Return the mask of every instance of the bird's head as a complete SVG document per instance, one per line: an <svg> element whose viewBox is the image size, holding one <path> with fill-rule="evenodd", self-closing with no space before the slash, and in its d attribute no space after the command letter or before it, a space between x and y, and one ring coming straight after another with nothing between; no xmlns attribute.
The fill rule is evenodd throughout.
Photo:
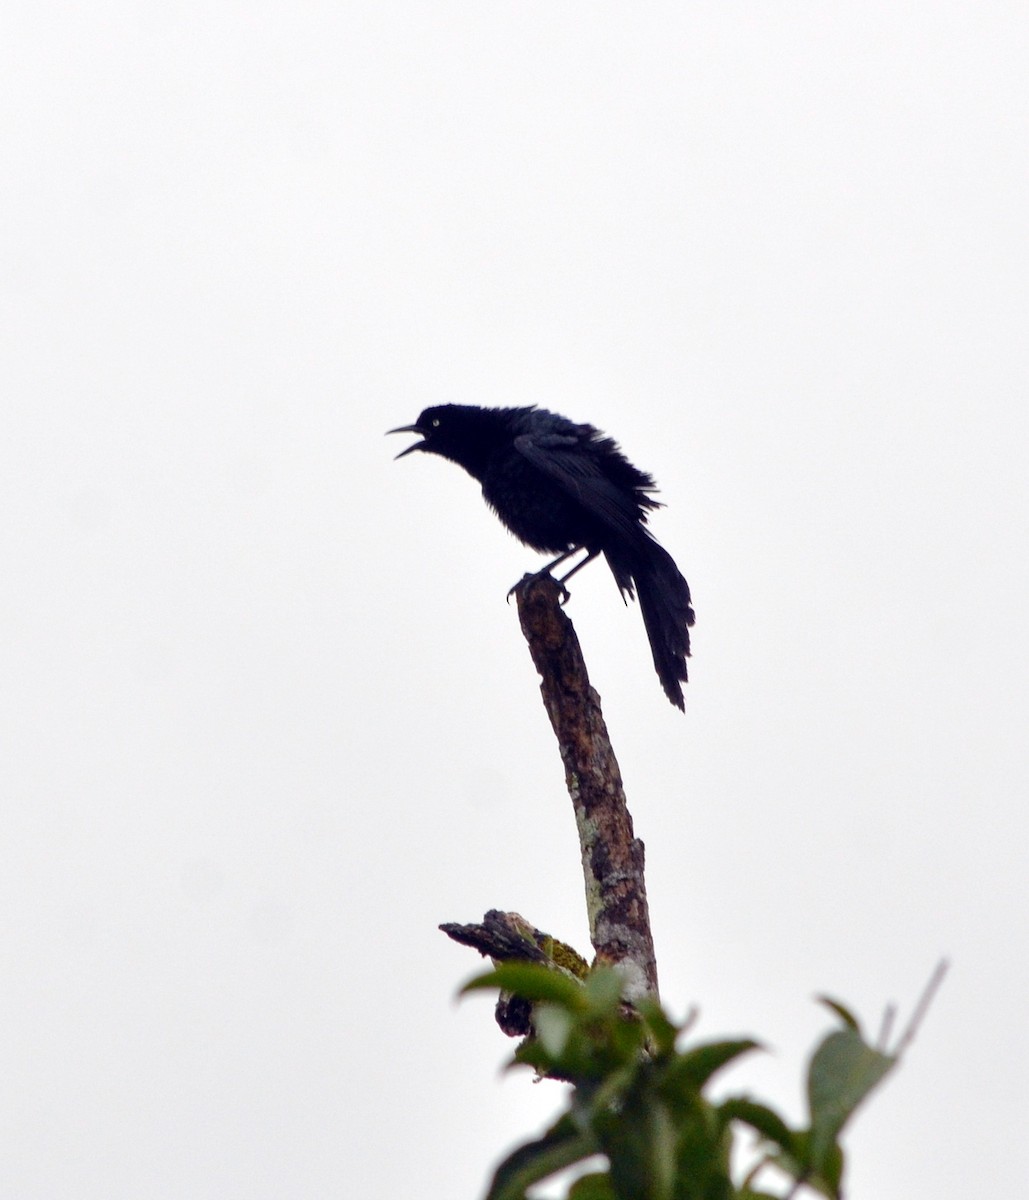
<svg viewBox="0 0 1029 1200"><path fill-rule="evenodd" d="M398 459L416 451L440 453L445 442L447 424L445 417L447 406L424 409L414 424L398 427L387 431L387 435L399 433L415 433L420 435L422 440L414 443L395 456Z"/></svg>
<svg viewBox="0 0 1029 1200"><path fill-rule="evenodd" d="M415 451L422 451L438 455L461 465L472 475L481 479L490 456L506 442L510 440L511 434L505 419L508 413L515 410L490 409L459 405L442 405L425 409L414 424L393 429L389 433L416 433L422 438L396 456L403 457Z"/></svg>

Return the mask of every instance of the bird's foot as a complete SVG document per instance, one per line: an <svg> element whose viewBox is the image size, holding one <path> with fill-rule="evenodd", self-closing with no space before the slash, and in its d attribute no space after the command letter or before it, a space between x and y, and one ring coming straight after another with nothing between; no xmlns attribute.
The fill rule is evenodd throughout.
<svg viewBox="0 0 1029 1200"><path fill-rule="evenodd" d="M525 575L514 585L508 591L506 595L507 603L509 603L511 596L523 588L529 586L536 581L545 578L550 579L560 590L559 604L563 607L570 598L570 592L562 580L554 579L548 567L541 571Z"/></svg>

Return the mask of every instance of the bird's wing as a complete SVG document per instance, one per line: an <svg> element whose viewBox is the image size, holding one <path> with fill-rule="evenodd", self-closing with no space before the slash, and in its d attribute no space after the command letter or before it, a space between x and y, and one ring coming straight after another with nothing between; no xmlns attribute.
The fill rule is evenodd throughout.
<svg viewBox="0 0 1029 1200"><path fill-rule="evenodd" d="M640 527L645 518L644 507L655 507L655 502L647 500L642 492L616 483L606 476L596 455L583 445L581 438L575 435L547 432L520 435L514 439L514 448L535 467L575 499L590 513L619 534L632 538L647 532Z"/></svg>

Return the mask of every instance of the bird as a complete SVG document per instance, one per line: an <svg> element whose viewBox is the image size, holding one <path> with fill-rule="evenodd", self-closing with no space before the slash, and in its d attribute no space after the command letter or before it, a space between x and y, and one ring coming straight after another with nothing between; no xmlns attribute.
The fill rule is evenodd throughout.
<svg viewBox="0 0 1029 1200"><path fill-rule="evenodd" d="M651 475L633 466L615 441L590 424L579 423L535 405L490 408L471 405L447 404L426 408L413 424L394 428L387 433L412 433L422 438L395 456L400 459L416 451L437 455L460 465L481 484L484 500L515 537L535 551L557 556L533 576L546 575L581 551L586 555L558 580L567 599L567 581L586 564L603 554L625 602L638 598L658 678L670 702L685 712L682 684L688 680L686 659L690 654L690 629L695 620L689 586L672 558L647 528L648 513L663 505L652 497L658 486Z"/></svg>

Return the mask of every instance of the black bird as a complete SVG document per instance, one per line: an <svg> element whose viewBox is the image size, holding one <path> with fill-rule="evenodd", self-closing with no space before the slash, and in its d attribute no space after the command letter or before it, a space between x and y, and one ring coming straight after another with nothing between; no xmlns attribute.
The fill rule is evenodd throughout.
<svg viewBox="0 0 1029 1200"><path fill-rule="evenodd" d="M688 585L673 560L646 529L647 512L661 506L651 495L657 488L652 477L632 466L614 441L589 424L580 424L536 406L503 408L445 405L425 409L415 423L388 432L420 434L423 439L400 453L397 459L419 449L457 462L481 483L484 499L510 531L524 543L541 552L558 555L539 574L545 574L581 550L587 555L561 578L562 586L579 568L603 553L624 598L638 596L657 674L670 701L684 711L682 683L687 680L686 658L690 652L689 628L695 622Z"/></svg>

